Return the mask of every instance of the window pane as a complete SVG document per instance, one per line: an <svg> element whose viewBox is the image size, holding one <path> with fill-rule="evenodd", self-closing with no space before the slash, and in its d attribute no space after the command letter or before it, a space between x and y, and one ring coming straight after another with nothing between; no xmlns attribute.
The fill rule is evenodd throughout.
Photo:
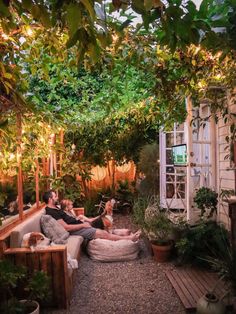
<svg viewBox="0 0 236 314"><path fill-rule="evenodd" d="M185 184L178 184L177 188L177 192L176 195L177 193L177 198L180 199L184 199L185 197Z"/></svg>
<svg viewBox="0 0 236 314"><path fill-rule="evenodd" d="M174 134L172 133L166 133L166 147L170 148L173 144L174 146Z"/></svg>
<svg viewBox="0 0 236 314"><path fill-rule="evenodd" d="M172 164L173 163L172 158L172 150L168 149L166 151L166 164Z"/></svg>
<svg viewBox="0 0 236 314"><path fill-rule="evenodd" d="M173 198L174 194L174 185L172 184L166 184L166 198Z"/></svg>
<svg viewBox="0 0 236 314"><path fill-rule="evenodd" d="M184 123L178 124L177 122L176 124L176 131L184 131Z"/></svg>

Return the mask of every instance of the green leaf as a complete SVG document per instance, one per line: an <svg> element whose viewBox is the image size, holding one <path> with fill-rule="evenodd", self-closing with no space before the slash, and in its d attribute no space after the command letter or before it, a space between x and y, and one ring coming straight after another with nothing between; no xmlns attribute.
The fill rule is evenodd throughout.
<svg viewBox="0 0 236 314"><path fill-rule="evenodd" d="M39 7L38 5L34 5L30 8L29 9L30 12L37 21L40 17L40 12L41 12Z"/></svg>
<svg viewBox="0 0 236 314"><path fill-rule="evenodd" d="M133 0L131 4L132 9L136 12L140 14L144 14L146 11L144 4L144 1L142 0Z"/></svg>
<svg viewBox="0 0 236 314"><path fill-rule="evenodd" d="M78 28L81 24L81 6L77 3L70 3L67 7L67 13L66 17L70 33L70 35L72 35L76 32Z"/></svg>
<svg viewBox="0 0 236 314"><path fill-rule="evenodd" d="M128 19L122 23L119 27L119 31L121 31L126 28L130 25L131 22L132 24L132 20Z"/></svg>
<svg viewBox="0 0 236 314"><path fill-rule="evenodd" d="M33 4L32 0L22 0L22 7L26 9L30 10Z"/></svg>
<svg viewBox="0 0 236 314"><path fill-rule="evenodd" d="M8 119L7 119L3 121L0 121L0 129L4 129L8 124Z"/></svg>
<svg viewBox="0 0 236 314"><path fill-rule="evenodd" d="M207 0L203 0L201 3L200 7L199 8L199 12L198 14L199 18L205 18L207 15L209 1Z"/></svg>
<svg viewBox="0 0 236 314"><path fill-rule="evenodd" d="M95 20L95 11L91 2L89 1L91 0L80 0L81 2L87 10L88 11L90 16L92 19L93 20Z"/></svg>
<svg viewBox="0 0 236 314"><path fill-rule="evenodd" d="M75 45L79 38L79 30L77 30L68 40L66 44L66 47L69 48L73 47Z"/></svg>
<svg viewBox="0 0 236 314"><path fill-rule="evenodd" d="M0 15L3 17L7 17L11 16L11 14L7 6L5 5L3 0L0 0Z"/></svg>
<svg viewBox="0 0 236 314"><path fill-rule="evenodd" d="M40 20L45 27L48 28L52 25L51 24L50 16L47 10L44 6L40 5L39 7L40 11Z"/></svg>
<svg viewBox="0 0 236 314"><path fill-rule="evenodd" d="M98 60L98 59L100 52L99 54L99 49L98 45L95 44L95 46L93 43L89 43L88 48L88 53L95 64Z"/></svg>
<svg viewBox="0 0 236 314"><path fill-rule="evenodd" d="M189 21L194 19L194 17L196 14L197 13L195 4L191 1L189 1L187 6L188 14L186 14L186 16Z"/></svg>
<svg viewBox="0 0 236 314"><path fill-rule="evenodd" d="M153 5L153 0L144 0L144 6L148 12L149 11L152 9Z"/></svg>
<svg viewBox="0 0 236 314"><path fill-rule="evenodd" d="M11 73L4 73L4 75L3 76L8 79L12 79L12 77L13 77Z"/></svg>

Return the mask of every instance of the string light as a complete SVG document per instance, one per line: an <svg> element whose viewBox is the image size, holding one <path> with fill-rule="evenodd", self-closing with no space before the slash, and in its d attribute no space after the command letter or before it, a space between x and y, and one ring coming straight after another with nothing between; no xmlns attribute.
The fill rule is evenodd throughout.
<svg viewBox="0 0 236 314"><path fill-rule="evenodd" d="M9 160L13 160L15 157L15 156L12 152L9 157Z"/></svg>
<svg viewBox="0 0 236 314"><path fill-rule="evenodd" d="M34 32L33 31L30 27L26 27L25 31L26 35L31 36L33 36Z"/></svg>
<svg viewBox="0 0 236 314"><path fill-rule="evenodd" d="M6 40L10 39L9 38L9 36L7 34L3 33L2 34L2 38Z"/></svg>

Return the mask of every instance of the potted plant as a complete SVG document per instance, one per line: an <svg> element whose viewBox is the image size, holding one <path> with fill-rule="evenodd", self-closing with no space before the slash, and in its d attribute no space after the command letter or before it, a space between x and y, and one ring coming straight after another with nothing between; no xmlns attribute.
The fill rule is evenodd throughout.
<svg viewBox="0 0 236 314"><path fill-rule="evenodd" d="M173 241L171 237L173 226L171 222L168 218L165 210L160 208L158 202L148 206L145 211L144 231L146 234L151 244L155 260L159 262L165 262L169 259L173 245Z"/></svg>
<svg viewBox="0 0 236 314"><path fill-rule="evenodd" d="M216 284L212 291L208 291L204 296L200 298L197 304L197 313L201 314L202 313L206 314L217 313L225 313L226 307L222 301L227 294L231 294L234 307L233 313L235 313L236 280L236 248L232 246L230 242L229 237L226 232L218 232L218 240L216 249L214 251L214 256L210 256L205 258L214 271L217 271L219 275L219 279ZM224 281L224 285L229 287L225 292L220 299L215 295L215 290L218 286L222 286L222 281Z"/></svg>
<svg viewBox="0 0 236 314"><path fill-rule="evenodd" d="M217 209L218 199L218 194L213 190L209 188L205 187L202 187L198 189L194 198L195 199L193 199L199 209L201 210L200 217L203 218L206 213L208 218L212 217L215 212L216 214Z"/></svg>
<svg viewBox="0 0 236 314"><path fill-rule="evenodd" d="M3 314L8 313L22 313L26 314L31 313L35 314L39 313L39 303L36 301L42 300L48 297L49 291L49 279L47 275L42 271L38 271L34 272L31 276L27 273L27 269L25 267L12 264L9 260L0 260L0 291L1 295L0 306L0 312ZM24 300L19 300L16 296L20 293Z"/></svg>

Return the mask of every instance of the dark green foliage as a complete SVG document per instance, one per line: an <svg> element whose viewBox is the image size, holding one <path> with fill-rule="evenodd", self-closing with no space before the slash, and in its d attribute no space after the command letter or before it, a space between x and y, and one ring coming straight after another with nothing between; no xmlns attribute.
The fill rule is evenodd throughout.
<svg viewBox="0 0 236 314"><path fill-rule="evenodd" d="M118 186L116 190L116 196L117 196L119 200L124 201L128 201L132 202L133 200L134 191L132 189L128 180L120 180L116 183L118 183Z"/></svg>
<svg viewBox="0 0 236 314"><path fill-rule="evenodd" d="M216 222L210 221L205 222L203 220L199 225L193 226L186 226L186 229L182 232L182 236L180 240L176 242L176 246L178 253L180 263L187 263L200 265L205 266L209 266L209 261L208 263L205 258L212 257L216 258L221 256L222 251L219 251L219 247L222 243L223 238L225 243L229 243L228 233L223 226L218 225Z"/></svg>
<svg viewBox="0 0 236 314"><path fill-rule="evenodd" d="M20 294L22 299L26 299L28 301L36 300L39 301L44 301L50 296L49 285L49 279L47 275L42 271L38 271L28 275L26 268L21 266L12 264L9 260L0 260L0 291L1 295L0 304L0 310L2 314L26 313L25 310L27 303L20 303L17 298L17 295Z"/></svg>
<svg viewBox="0 0 236 314"><path fill-rule="evenodd" d="M100 202L101 198L99 194L96 195L92 197L92 196L88 198L84 201L85 215L89 217L94 217L98 215L98 210L100 209L96 206L94 205L98 205Z"/></svg>
<svg viewBox="0 0 236 314"><path fill-rule="evenodd" d="M144 228L145 220L145 210L148 206L149 202L150 201L148 197L137 197L134 201L133 205L132 214L132 218L134 222L142 228Z"/></svg>
<svg viewBox="0 0 236 314"><path fill-rule="evenodd" d="M205 187L202 187L198 189L194 198L195 199L193 199L197 206L201 211L201 217L203 217L205 213L206 212L209 218L210 217L217 211L218 198L218 194L213 190L209 188Z"/></svg>
<svg viewBox="0 0 236 314"><path fill-rule="evenodd" d="M168 218L166 214L165 210L159 210L151 219L147 219L147 217L145 221L146 223L145 229L150 241L155 244L160 245L165 245L170 243L170 237L173 227L172 223L171 222Z"/></svg>
<svg viewBox="0 0 236 314"><path fill-rule="evenodd" d="M141 194L142 195L155 195L159 194L159 165L158 161L159 157L159 146L156 142L152 144L147 144L140 149L139 157L138 168L145 176L145 178L141 180L138 190Z"/></svg>

